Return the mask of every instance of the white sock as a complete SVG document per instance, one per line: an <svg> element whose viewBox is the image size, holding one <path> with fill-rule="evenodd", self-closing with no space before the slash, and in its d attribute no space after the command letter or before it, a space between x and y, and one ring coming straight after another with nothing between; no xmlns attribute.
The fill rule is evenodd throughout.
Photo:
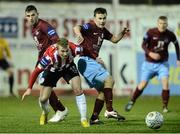
<svg viewBox="0 0 180 134"><path fill-rule="evenodd" d="M87 108L86 103L86 99L84 94L80 94L82 95L76 96L76 101L81 117L81 121L85 119L87 119L86 116Z"/></svg>

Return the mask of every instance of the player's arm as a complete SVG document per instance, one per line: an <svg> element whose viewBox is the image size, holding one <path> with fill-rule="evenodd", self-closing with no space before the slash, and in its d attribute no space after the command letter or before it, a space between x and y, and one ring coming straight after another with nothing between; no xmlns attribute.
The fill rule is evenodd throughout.
<svg viewBox="0 0 180 134"><path fill-rule="evenodd" d="M180 49L178 41L176 38L175 34L174 36L174 40L175 40L173 43L175 46L176 55L177 59L177 64L180 68Z"/></svg>
<svg viewBox="0 0 180 134"><path fill-rule="evenodd" d="M68 42L68 44L71 50L72 50L73 56L79 55L79 54L83 53L83 48L79 45L77 45L72 42Z"/></svg>
<svg viewBox="0 0 180 134"><path fill-rule="evenodd" d="M124 28L118 35L113 35L110 40L110 41L114 43L118 43L124 36L126 34L130 31L129 30L128 28Z"/></svg>
<svg viewBox="0 0 180 134"><path fill-rule="evenodd" d="M25 96L30 95L32 90L32 88L38 76L43 70L43 69L40 65L39 63L38 65L33 71L30 77L30 78L27 90L25 92L22 97L22 102L24 100Z"/></svg>
<svg viewBox="0 0 180 134"><path fill-rule="evenodd" d="M148 54L151 58L155 60L159 60L161 58L159 53L157 53L150 51L148 47L150 40L151 37L150 36L149 32L147 32L144 37L143 40L142 47L146 54Z"/></svg>
<svg viewBox="0 0 180 134"><path fill-rule="evenodd" d="M78 25L76 25L73 29L73 30L75 34L77 39L77 43L80 44L84 41L84 39L81 32L82 30L82 26Z"/></svg>
<svg viewBox="0 0 180 134"><path fill-rule="evenodd" d="M45 24L44 26L43 24L42 30L47 36L51 43L49 44L53 44L52 45L57 43L59 39L59 37L55 29L56 28L54 28L50 25L49 24Z"/></svg>
<svg viewBox="0 0 180 134"><path fill-rule="evenodd" d="M30 77L30 78L27 90L25 92L22 97L22 100L24 100L25 96L30 95L32 90L32 88L39 74L49 65L51 61L49 57L47 56L45 57L44 55L43 58L42 58L37 66L33 71Z"/></svg>

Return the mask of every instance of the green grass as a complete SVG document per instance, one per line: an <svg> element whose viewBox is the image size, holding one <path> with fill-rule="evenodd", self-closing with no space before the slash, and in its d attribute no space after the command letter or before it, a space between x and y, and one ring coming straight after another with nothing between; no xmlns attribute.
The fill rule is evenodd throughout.
<svg viewBox="0 0 180 134"><path fill-rule="evenodd" d="M39 118L41 111L38 105L38 97L29 97L23 102L19 99L12 97L4 98L0 98L0 133L4 132L7 133L19 132L24 133L84 133L142 133L173 133L180 132L180 96L171 96L169 106L170 112L162 115L164 115L164 125L160 129L156 130L151 129L147 128L144 122L144 119L147 113L151 111L157 111L162 112L161 96L152 97L142 96L138 99L131 112L124 112L124 106L128 101L128 97L118 97L114 98L114 108L128 119L124 122L118 122L113 119L106 119L103 115L105 109L101 112L100 119L105 123L101 125L94 125L88 128L82 128L80 124L80 120L78 111L76 106L75 97L73 96L62 96L61 99L63 103L67 106L69 110L69 114L65 120L61 122L53 124L52 123L42 126L39 125ZM87 97L88 111L88 116L90 117L93 108L95 97ZM51 117L54 112L51 110L49 117Z"/></svg>

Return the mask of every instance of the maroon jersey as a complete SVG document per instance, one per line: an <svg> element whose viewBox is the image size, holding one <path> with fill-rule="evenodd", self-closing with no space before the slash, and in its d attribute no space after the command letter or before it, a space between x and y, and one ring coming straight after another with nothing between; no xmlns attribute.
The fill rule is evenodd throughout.
<svg viewBox="0 0 180 134"><path fill-rule="evenodd" d="M81 32L84 39L84 41L80 44L83 48L83 54L84 56L88 56L92 58L96 59L97 56L98 58L99 51L101 47L102 43L104 39L109 40L112 38L112 34L105 28L98 28L94 22L92 21L88 23L87 23L82 26Z"/></svg>
<svg viewBox="0 0 180 134"><path fill-rule="evenodd" d="M37 48L39 52L38 56L38 60L40 60L40 58L41 58L43 54L49 46L56 43L59 39L58 35L53 27L47 22L43 20L39 19L37 24L32 27L32 35L36 43Z"/></svg>
<svg viewBox="0 0 180 134"><path fill-rule="evenodd" d="M149 29L144 37L142 45L142 47L145 51L146 60L150 62L160 62L167 61L168 59L169 54L168 53L168 47L171 41L175 45L176 55L177 55L177 59L180 60L180 51L178 42L174 33L168 30L168 29L164 32L159 32L158 28L152 28L154 29ZM150 51L151 52L159 53L161 57L161 59L157 61L153 59L148 55Z"/></svg>

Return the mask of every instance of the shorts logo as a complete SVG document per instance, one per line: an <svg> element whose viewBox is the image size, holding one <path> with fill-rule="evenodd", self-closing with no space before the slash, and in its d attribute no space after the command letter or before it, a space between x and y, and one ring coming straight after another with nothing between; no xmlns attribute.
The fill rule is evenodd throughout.
<svg viewBox="0 0 180 134"><path fill-rule="evenodd" d="M42 84L43 83L45 79L42 77L40 77L39 82L39 84Z"/></svg>

